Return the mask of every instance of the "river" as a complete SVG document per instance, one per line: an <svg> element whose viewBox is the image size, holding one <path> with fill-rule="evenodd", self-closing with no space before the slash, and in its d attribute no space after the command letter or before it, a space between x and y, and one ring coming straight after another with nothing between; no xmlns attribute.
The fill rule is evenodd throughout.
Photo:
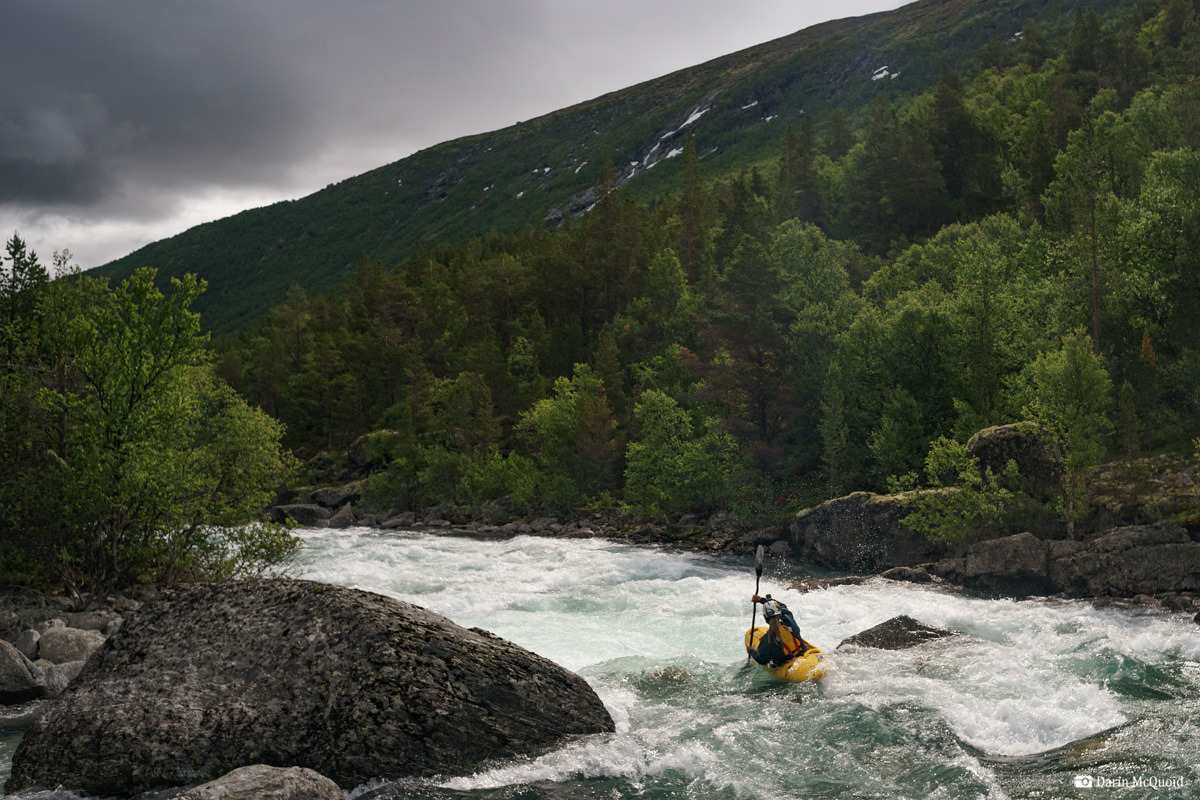
<svg viewBox="0 0 1200 800"><path fill-rule="evenodd" d="M466 627L480 626L579 673L592 685L616 721L617 733L579 739L538 757L497 763L471 776L357 787L350 798L442 800L538 800L654 798L790 800L794 798L1001 798L1200 797L1200 628L1185 615L1091 606L1070 601L981 599L925 586L878 582L799 594L787 587L804 572L769 558L760 589L789 604L806 638L830 651L843 639L899 614L968 634L897 652L849 648L831 655L827 677L814 684L782 684L746 663L741 637L749 622L754 575L751 561L589 540L520 537L503 540L354 528L345 531L302 530L304 545L292 575L377 592L431 609Z"/></svg>
<svg viewBox="0 0 1200 800"><path fill-rule="evenodd" d="M798 594L787 587L803 573L769 559L761 588L791 607L805 637L831 651L842 639L899 614L969 634L900 652L846 650L833 655L828 676L817 684L784 684L745 664L742 636L749 622L755 578L751 561L594 541L524 537L502 540L353 529L349 532L307 531L298 576L379 592L438 611L463 626L485 628L585 676L618 723L616 734L575 741L538 758L499 764L474 775L418 784L362 788L356 798L420 797L483 800L551 798L947 798L1010 798L1200 796L1200 628L1185 615L1098 608L1080 602L989 600L926 587L882 582ZM1109 789L1076 789L1076 779L1086 776Z"/></svg>

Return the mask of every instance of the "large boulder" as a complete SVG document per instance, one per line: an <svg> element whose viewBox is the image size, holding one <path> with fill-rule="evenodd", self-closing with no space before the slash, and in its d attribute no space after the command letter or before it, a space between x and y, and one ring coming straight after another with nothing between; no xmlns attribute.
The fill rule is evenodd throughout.
<svg viewBox="0 0 1200 800"><path fill-rule="evenodd" d="M854 646L890 650L898 650L911 648L932 640L958 635L956 632L930 626L906 615L900 615L839 642L838 649L844 646Z"/></svg>
<svg viewBox="0 0 1200 800"><path fill-rule="evenodd" d="M343 795L336 783L314 771L300 767L278 768L260 764L239 768L218 779L190 789L177 796L175 800L343 800Z"/></svg>
<svg viewBox="0 0 1200 800"><path fill-rule="evenodd" d="M303 527L324 527L332 516L332 511L316 504L292 504L275 506L272 510L274 521L281 523L292 521Z"/></svg>
<svg viewBox="0 0 1200 800"><path fill-rule="evenodd" d="M467 630L427 610L375 594L304 581L256 580L180 587L147 604L90 660L82 675L28 732L14 756L8 791L64 786L78 792L119 796L212 780L234 769L258 763L311 768L349 789L374 779L468 773L489 759L531 754L574 735L613 731L613 721L583 679L536 655L478 629Z"/></svg>
<svg viewBox="0 0 1200 800"><path fill-rule="evenodd" d="M67 627L52 627L43 633L38 642L38 657L54 664L63 664L76 661L84 661L104 643L105 638L100 632L93 630L83 630Z"/></svg>
<svg viewBox="0 0 1200 800"><path fill-rule="evenodd" d="M910 512L906 504L912 498L911 494L883 496L865 492L857 492L848 496L828 501L819 506L798 512L786 526L792 552L798 559L836 570L854 572L877 572L897 566L913 566L941 558L948 554L948 547L930 541L920 534L909 529L902 521Z"/></svg>
<svg viewBox="0 0 1200 800"><path fill-rule="evenodd" d="M1011 459L1018 467L1024 491L1035 497L1044 498L1060 495L1062 488L1063 467L1060 451L1048 434L1035 423L1022 422L983 429L973 435L967 444L968 450L978 459L981 468L989 469L997 475L1002 474Z"/></svg>

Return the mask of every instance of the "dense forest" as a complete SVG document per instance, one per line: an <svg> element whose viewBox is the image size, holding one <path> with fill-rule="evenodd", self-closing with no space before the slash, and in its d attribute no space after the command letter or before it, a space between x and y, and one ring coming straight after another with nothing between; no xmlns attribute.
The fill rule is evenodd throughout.
<svg viewBox="0 0 1200 800"><path fill-rule="evenodd" d="M621 506L647 513L709 512L725 506L768 517L858 489L884 490L955 482L954 471L938 468L974 431L1029 418L1058 438L1069 472L1083 469L1110 454L1187 448L1200 430L1200 268L1200 18L1193 0L1148 1L1105 21L1084 8L1060 42L1029 21L1018 36L991 41L965 76L946 69L934 90L898 105L882 94L859 121L837 112L793 126L777 159L728 175L704 175L701 139L686 140L683 190L665 200L638 203L615 187L615 169L603 173L594 209L553 229L491 234L462 245L414 251L399 265L365 262L341 290L314 298L296 290L253 329L219 343L217 372L247 398L286 425L286 443L306 458L358 444L383 470L371 479L369 498L380 506L417 508L442 503L478 507L504 497L513 511Z"/></svg>

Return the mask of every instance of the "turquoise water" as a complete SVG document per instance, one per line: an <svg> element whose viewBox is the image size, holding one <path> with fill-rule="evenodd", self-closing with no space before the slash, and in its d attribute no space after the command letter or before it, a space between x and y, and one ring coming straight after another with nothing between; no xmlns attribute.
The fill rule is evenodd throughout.
<svg viewBox="0 0 1200 800"><path fill-rule="evenodd" d="M616 734L579 739L538 757L499 763L470 776L358 788L353 798L764 798L939 798L1200 797L1200 629L1187 616L1108 609L1064 601L985 600L920 586L880 582L800 594L787 588L797 576L782 564L769 564L761 588L790 605L806 638L831 651L842 639L899 614L970 634L904 651L842 650L832 657L828 676L818 684L784 684L745 666L741 637L749 622L754 579L751 562L585 540L522 537L504 540L352 529L348 532L308 531L296 575L374 591L433 609L463 626L481 626L582 674L595 689L617 722ZM1092 776L1093 789L1074 786L1082 776Z"/></svg>
<svg viewBox="0 0 1200 800"><path fill-rule="evenodd" d="M584 675L616 720L616 733L577 739L536 757L491 764L473 775L357 787L348 797L423 800L549 800L645 798L704 800L823 798L1172 798L1200 797L1200 627L1184 615L1095 608L1085 603L978 599L922 586L879 582L799 594L787 588L801 574L769 561L760 588L790 605L806 638L830 651L844 638L899 614L970 634L900 652L848 649L832 654L826 679L814 684L781 683L746 665L741 638L751 618L752 562L595 541L526 537L492 541L453 535L352 529L299 531L305 543L292 575L386 594L437 611L465 627L481 626ZM15 739L0 732L0 780L5 776ZM1076 788L1086 775L1101 788Z"/></svg>

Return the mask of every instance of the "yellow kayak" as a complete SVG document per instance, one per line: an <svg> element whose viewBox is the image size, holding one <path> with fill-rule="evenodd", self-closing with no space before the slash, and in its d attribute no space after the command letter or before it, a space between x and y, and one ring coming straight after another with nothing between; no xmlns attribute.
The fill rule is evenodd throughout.
<svg viewBox="0 0 1200 800"><path fill-rule="evenodd" d="M780 666L769 668L764 665L759 665L776 678L797 682L820 679L824 673L824 655L822 651L809 643L804 642L810 646L807 651ZM768 627L758 626L746 632L745 639L746 646L756 648L760 639L768 631Z"/></svg>

